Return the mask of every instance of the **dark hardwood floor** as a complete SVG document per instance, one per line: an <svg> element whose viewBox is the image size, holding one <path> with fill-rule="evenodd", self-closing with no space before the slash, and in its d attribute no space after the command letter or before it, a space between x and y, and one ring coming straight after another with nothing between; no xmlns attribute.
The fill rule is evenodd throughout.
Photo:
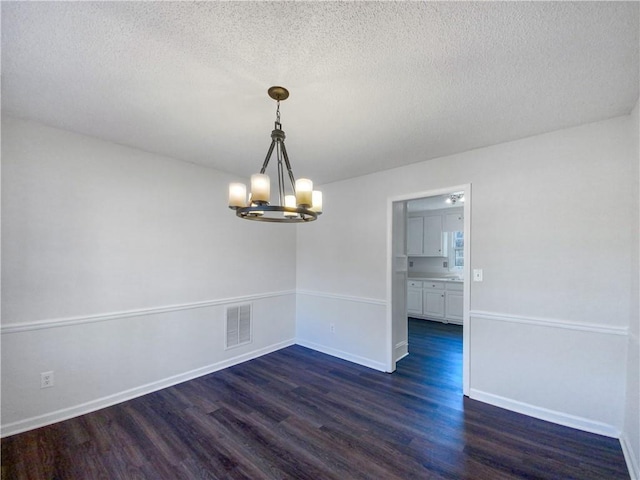
<svg viewBox="0 0 640 480"><path fill-rule="evenodd" d="M629 478L618 441L541 421L464 398L461 391L461 327L410 319L410 355L398 363L397 373L385 374L295 345L234 367L74 419L2 439L2 479L370 479L591 479L604 480Z"/></svg>

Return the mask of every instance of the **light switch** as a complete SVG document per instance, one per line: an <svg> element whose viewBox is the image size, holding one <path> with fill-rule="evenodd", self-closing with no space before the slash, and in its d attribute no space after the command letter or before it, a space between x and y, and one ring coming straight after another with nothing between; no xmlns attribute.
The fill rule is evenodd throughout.
<svg viewBox="0 0 640 480"><path fill-rule="evenodd" d="M483 270L481 269L474 269L473 272L473 281L476 282L482 282L483 280Z"/></svg>

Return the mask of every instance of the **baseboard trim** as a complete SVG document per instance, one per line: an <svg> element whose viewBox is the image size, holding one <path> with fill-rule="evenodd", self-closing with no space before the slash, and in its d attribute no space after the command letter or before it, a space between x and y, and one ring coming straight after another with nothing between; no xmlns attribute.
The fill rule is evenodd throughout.
<svg viewBox="0 0 640 480"><path fill-rule="evenodd" d="M635 457L628 438L624 432L620 437L620 443L631 480L640 480L640 469L637 458Z"/></svg>
<svg viewBox="0 0 640 480"><path fill-rule="evenodd" d="M458 319L452 319L436 318L412 313L407 316L415 319L445 324L449 324L463 326L463 321Z"/></svg>
<svg viewBox="0 0 640 480"><path fill-rule="evenodd" d="M363 297L352 296L336 294L324 292L305 290L299 290L295 293L310 296L325 298L362 303L377 305L382 306L387 306L387 301L378 299Z"/></svg>
<svg viewBox="0 0 640 480"><path fill-rule="evenodd" d="M395 358L395 362L397 362L409 355L408 348L408 341L401 341L395 345L394 354Z"/></svg>
<svg viewBox="0 0 640 480"><path fill-rule="evenodd" d="M309 341L297 339L295 344L308 348L354 363L383 372L387 372L386 365L382 362L380 362L346 352Z"/></svg>
<svg viewBox="0 0 640 480"><path fill-rule="evenodd" d="M472 388L470 391L470 398L505 409L550 422L585 431L602 435L613 438L620 438L621 433L620 430L611 425L564 413L536 406L504 397L485 392Z"/></svg>
<svg viewBox="0 0 640 480"><path fill-rule="evenodd" d="M244 302L295 294L295 290L273 292L217 299L213 300L141 309L137 309L110 313L52 319L33 321L21 323L7 324L0 326L0 332L2 335L50 328L55 328L113 320L131 317L143 316L178 311Z"/></svg>
<svg viewBox="0 0 640 480"><path fill-rule="evenodd" d="M0 426L0 437L5 437L48 425L86 414L111 406L184 382L251 360L295 344L294 338L286 341L281 342L196 369L111 395L42 415Z"/></svg>
<svg viewBox="0 0 640 480"><path fill-rule="evenodd" d="M612 335L627 336L629 332L628 328L594 324L581 323L565 320L537 317L531 317L493 312L481 311L470 311L469 315L470 319L477 318L512 323L527 324L532 325L592 332Z"/></svg>
<svg viewBox="0 0 640 480"><path fill-rule="evenodd" d="M395 360L397 362L398 362L409 355L409 352L405 352L405 353L400 356L400 357Z"/></svg>

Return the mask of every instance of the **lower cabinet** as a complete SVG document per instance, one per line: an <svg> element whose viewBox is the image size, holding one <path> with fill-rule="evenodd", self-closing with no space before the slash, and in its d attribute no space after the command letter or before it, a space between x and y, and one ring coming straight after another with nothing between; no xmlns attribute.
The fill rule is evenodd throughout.
<svg viewBox="0 0 640 480"><path fill-rule="evenodd" d="M446 318L449 320L459 321L461 323L463 320L463 296L462 292L447 292L446 297Z"/></svg>
<svg viewBox="0 0 640 480"><path fill-rule="evenodd" d="M445 287L444 282L423 282L423 315L426 316L440 319L445 317Z"/></svg>
<svg viewBox="0 0 640 480"><path fill-rule="evenodd" d="M407 297L407 311L410 316L421 318L431 319L460 324L463 322L463 284L458 282L420 281L408 280Z"/></svg>
<svg viewBox="0 0 640 480"><path fill-rule="evenodd" d="M418 281L409 281L407 291L407 311L409 315L422 315L423 307L422 302L423 302L422 298L423 294L422 287L422 282Z"/></svg>

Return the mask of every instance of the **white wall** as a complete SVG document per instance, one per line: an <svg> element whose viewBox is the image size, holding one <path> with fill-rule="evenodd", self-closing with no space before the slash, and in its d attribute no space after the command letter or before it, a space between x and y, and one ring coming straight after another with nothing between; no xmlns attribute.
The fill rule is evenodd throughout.
<svg viewBox="0 0 640 480"><path fill-rule="evenodd" d="M5 116L2 125L2 415L3 435L90 410L216 369L295 342L295 228L240 220L226 207L227 183L235 178L213 170ZM251 345L224 351L225 305L249 301L254 307L254 339ZM55 387L40 390L40 372L55 371Z"/></svg>
<svg viewBox="0 0 640 480"><path fill-rule="evenodd" d="M630 332L628 339L627 378L627 385L625 409L625 418L623 430L622 443L626 459L632 473L632 478L640 478L640 341L640 300L639 293L640 285L639 244L638 234L640 223L640 194L636 189L635 209L635 215L630 218L629 227L636 235L636 246L635 255L631 263L639 268L631 280L631 289L632 295L631 299ZM631 136L634 140L634 150L636 162L640 162L640 133L639 104L638 101L631 115ZM640 178L636 175L636 188L640 182Z"/></svg>
<svg viewBox="0 0 640 480"><path fill-rule="evenodd" d="M620 117L408 166L323 186L325 201L323 220L298 230L297 286L307 296L314 296L313 304L297 303L298 341L308 340L329 350L340 344L346 352L354 351L371 362L384 362L388 346L377 332L385 326L387 198L472 183L471 267L484 269L484 283L471 283L470 352L472 361L471 396L541 417L610 435L618 434L622 426L625 382L626 334L629 323L632 277L637 274L637 265L630 262L637 247L637 233L629 228L629 218L637 216L637 166L629 133L630 117ZM350 315L336 318L334 303L348 296L351 306ZM343 334L329 334L328 323L337 321ZM381 303L374 312L370 307L372 299ZM588 371L585 366L599 365L594 371ZM305 337L305 332L313 332L315 338Z"/></svg>

